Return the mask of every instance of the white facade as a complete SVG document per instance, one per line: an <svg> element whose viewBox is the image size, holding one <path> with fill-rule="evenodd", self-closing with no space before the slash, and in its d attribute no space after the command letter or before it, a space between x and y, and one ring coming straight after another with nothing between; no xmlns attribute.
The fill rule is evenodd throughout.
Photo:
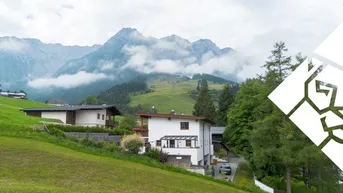
<svg viewBox="0 0 343 193"><path fill-rule="evenodd" d="M190 157L191 165L204 165L204 159L207 164L211 164L211 158L213 154L212 138L211 136L210 125L206 122L189 119L171 118L170 120L166 117L152 117L148 119L149 139L151 146L157 148L161 149L166 152L170 156L175 156L175 159L184 159L180 157ZM192 136L192 140L188 140L188 146L186 146L186 139L160 139L167 136L181 136L183 137ZM181 129L181 122L188 122L189 128L187 129ZM161 142L161 146L157 146L157 141Z"/></svg>
<svg viewBox="0 0 343 193"><path fill-rule="evenodd" d="M106 109L102 109L104 110L81 110L75 111L75 125L84 126L104 126L106 125L106 121L108 118L106 115ZM62 121L65 125L67 122L67 112L65 111L42 111L41 116L43 118L54 119Z"/></svg>
<svg viewBox="0 0 343 193"><path fill-rule="evenodd" d="M75 125L84 126L105 126L106 122L106 109L102 109L104 110L82 110L76 111L75 124Z"/></svg>
<svg viewBox="0 0 343 193"><path fill-rule="evenodd" d="M66 123L66 121L67 113L63 111L59 112L60 111L55 112L52 112L48 111L50 112L42 112L41 115L42 118L53 119L60 120L64 123Z"/></svg>

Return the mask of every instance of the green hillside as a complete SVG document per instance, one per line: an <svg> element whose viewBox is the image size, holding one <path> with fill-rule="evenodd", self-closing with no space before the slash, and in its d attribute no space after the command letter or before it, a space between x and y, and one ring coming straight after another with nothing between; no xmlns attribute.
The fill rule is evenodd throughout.
<svg viewBox="0 0 343 193"><path fill-rule="evenodd" d="M0 95L0 125L4 124L19 125L31 125L39 123L39 121L47 121L47 119L42 119L34 117L28 116L26 116L24 112L23 112L19 110L23 108L44 107L48 107L48 105L41 103L29 100L11 99L13 98L1 97Z"/></svg>
<svg viewBox="0 0 343 193"><path fill-rule="evenodd" d="M241 193L245 192L226 185L184 174L180 174L127 161L82 153L52 144L28 139L22 139L6 137L0 137L0 150L1 154L0 165L0 192L207 192L230 192Z"/></svg>
<svg viewBox="0 0 343 193"><path fill-rule="evenodd" d="M161 79L152 79L148 81L148 85L155 91L146 94L142 94L131 97L131 101L130 105L135 106L141 104L144 109L150 109L153 105L157 109L159 113L169 113L173 109L177 113L183 113L188 115L192 114L193 108L195 101L190 92L191 91L196 89L199 80L187 80L179 78L168 78L163 80ZM217 84L212 82L208 82L209 90L221 90L225 84Z"/></svg>
<svg viewBox="0 0 343 193"><path fill-rule="evenodd" d="M0 97L1 110L0 115L0 192L207 192L227 192L242 193L246 192L224 182L219 182L214 180L210 180L202 176L188 173L181 169L162 164L145 156L140 155L130 155L125 153L104 151L106 150L93 147L88 147L69 140L55 137L50 135L45 132L31 131L29 126L38 123L43 119L27 116L23 112L19 111L20 108L35 107L42 107L46 106L45 104L29 101Z"/></svg>

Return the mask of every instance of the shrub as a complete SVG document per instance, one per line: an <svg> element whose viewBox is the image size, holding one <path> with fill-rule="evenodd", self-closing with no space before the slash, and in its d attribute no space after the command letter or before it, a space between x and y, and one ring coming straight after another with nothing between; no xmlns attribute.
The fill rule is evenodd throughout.
<svg viewBox="0 0 343 193"><path fill-rule="evenodd" d="M107 145L105 144L109 142L106 141L94 141L96 142L92 145L99 148L103 148Z"/></svg>
<svg viewBox="0 0 343 193"><path fill-rule="evenodd" d="M136 134L131 134L133 135L127 135L122 138L121 143L121 147L127 150L132 153L137 154L139 154L138 153L140 149L144 144L144 140L142 139L140 135Z"/></svg>
<svg viewBox="0 0 343 193"><path fill-rule="evenodd" d="M80 143L86 146L92 146L96 147L97 146L97 142L96 141L92 139L87 136L83 138L80 140Z"/></svg>
<svg viewBox="0 0 343 193"><path fill-rule="evenodd" d="M115 128L114 130L110 130L109 133L111 135L129 135L134 133L135 132L125 129L123 129L123 128L119 126L120 127Z"/></svg>
<svg viewBox="0 0 343 193"><path fill-rule="evenodd" d="M69 134L68 139L75 142L79 142L79 139L76 137L72 135L70 135Z"/></svg>
<svg viewBox="0 0 343 193"><path fill-rule="evenodd" d="M104 148L109 151L112 152L122 152L123 150L123 148L115 143L111 142L113 143L107 143L109 142L105 143Z"/></svg>
<svg viewBox="0 0 343 193"><path fill-rule="evenodd" d="M147 156L152 158L156 160L159 160L159 156L160 152L157 148L151 148L146 154Z"/></svg>
<svg viewBox="0 0 343 193"><path fill-rule="evenodd" d="M165 152L163 152L162 149L159 153L159 161L162 163L166 163L168 160L168 154Z"/></svg>
<svg viewBox="0 0 343 193"><path fill-rule="evenodd" d="M227 153L224 149L221 148L220 151L215 154L215 156L221 158L221 159L225 159L228 158Z"/></svg>
<svg viewBox="0 0 343 193"><path fill-rule="evenodd" d="M66 136L64 132L56 128L51 128L50 130L49 128L49 133L52 135L63 138L66 138Z"/></svg>
<svg viewBox="0 0 343 193"><path fill-rule="evenodd" d="M284 189L286 187L285 183L285 179L284 177L270 176L266 176L260 181L267 185L273 188L280 189Z"/></svg>

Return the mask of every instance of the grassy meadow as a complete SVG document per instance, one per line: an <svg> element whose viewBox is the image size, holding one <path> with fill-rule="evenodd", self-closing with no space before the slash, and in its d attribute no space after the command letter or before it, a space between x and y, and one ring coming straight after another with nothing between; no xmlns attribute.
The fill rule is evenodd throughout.
<svg viewBox="0 0 343 193"><path fill-rule="evenodd" d="M24 112L19 110L23 108L45 107L49 107L49 106L43 103L38 102L29 100L22 100L4 97L0 96L0 125L6 125L4 124L15 125L25 125L23 126L33 125L39 123L39 121L48 121L50 120L38 118L36 117L26 116Z"/></svg>
<svg viewBox="0 0 343 193"><path fill-rule="evenodd" d="M19 109L34 107L46 107L47 105L33 101L13 99L0 97L0 192L100 192L219 192L225 192L240 193L251 192L228 182L215 180L211 178L188 172L180 168L176 168L166 164L162 164L146 156L138 155L134 155L118 152L111 152L98 148L85 146L79 143L65 139L52 136L45 132L32 131L30 126L38 123L44 119L27 116Z"/></svg>
<svg viewBox="0 0 343 193"><path fill-rule="evenodd" d="M0 137L0 150L1 154L0 165L0 192L219 192L228 192L243 193L246 191L241 190L222 184L188 175L177 173L122 160L99 156L78 152L73 150L48 143L29 139L25 139L6 137Z"/></svg>
<svg viewBox="0 0 343 193"><path fill-rule="evenodd" d="M148 82L149 86L151 87L156 91L146 94L132 96L130 105L133 106L140 104L145 108L150 109L153 105L157 109L159 113L169 113L173 108L177 114L182 112L187 115L191 115L193 107L196 101L194 100L188 92L196 89L198 80L184 80L177 78L169 78L163 82L159 79L153 79ZM215 84L208 81L209 89L221 90L224 85L222 84ZM173 82L180 81L177 83Z"/></svg>

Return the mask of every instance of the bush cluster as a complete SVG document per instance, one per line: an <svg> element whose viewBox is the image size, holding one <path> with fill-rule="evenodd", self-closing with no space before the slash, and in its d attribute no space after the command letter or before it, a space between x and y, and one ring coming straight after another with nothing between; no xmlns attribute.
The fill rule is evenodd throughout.
<svg viewBox="0 0 343 193"><path fill-rule="evenodd" d="M157 148L152 148L147 152L144 154L147 155L147 156L156 160L159 160L159 156L160 152Z"/></svg>
<svg viewBox="0 0 343 193"><path fill-rule="evenodd" d="M168 153L164 152L161 150L159 153L159 161L162 163L166 163L168 160Z"/></svg>
<svg viewBox="0 0 343 193"><path fill-rule="evenodd" d="M125 135L121 140L121 147L134 154L138 154L138 153L140 149L144 144L144 140L142 139L140 135L136 134L131 134L133 135Z"/></svg>
<svg viewBox="0 0 343 193"><path fill-rule="evenodd" d="M161 150L159 150L156 148L152 148L147 152L143 154L145 155L162 163L166 163L168 158L168 154Z"/></svg>
<svg viewBox="0 0 343 193"><path fill-rule="evenodd" d="M123 150L120 146L113 142L103 141L97 141L88 137L87 136L81 139L77 139L77 138L73 136L69 136L68 139L79 143L86 146L91 147L102 148L108 151L113 152L122 152Z"/></svg>
<svg viewBox="0 0 343 193"><path fill-rule="evenodd" d="M261 183L262 182L267 185L274 188L279 189L285 189L286 187L285 179L284 177L270 176L265 176L265 177L261 179Z"/></svg>
<svg viewBox="0 0 343 193"><path fill-rule="evenodd" d="M58 137L65 138L66 138L66 136L64 132L59 129L52 127L54 128L50 128L49 131L50 134Z"/></svg>

